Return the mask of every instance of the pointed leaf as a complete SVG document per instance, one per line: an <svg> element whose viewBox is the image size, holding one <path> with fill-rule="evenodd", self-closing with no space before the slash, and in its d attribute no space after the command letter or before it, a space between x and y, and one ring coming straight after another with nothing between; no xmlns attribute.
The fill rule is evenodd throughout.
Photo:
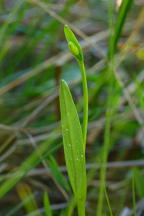
<svg viewBox="0 0 144 216"><path fill-rule="evenodd" d="M77 111L74 103L68 86L65 81L61 81L60 92L60 100L61 116L61 120L63 139L64 149L66 164L71 185L75 196L77 201L78 206L82 205L84 208L86 196L86 174L84 148L83 138L82 131Z"/></svg>

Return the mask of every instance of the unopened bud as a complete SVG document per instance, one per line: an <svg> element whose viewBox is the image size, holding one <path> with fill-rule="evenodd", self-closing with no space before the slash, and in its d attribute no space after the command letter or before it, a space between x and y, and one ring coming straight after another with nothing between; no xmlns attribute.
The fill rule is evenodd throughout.
<svg viewBox="0 0 144 216"><path fill-rule="evenodd" d="M71 53L76 57L79 55L79 51L77 47L74 43L70 41L69 43L68 41L68 46Z"/></svg>

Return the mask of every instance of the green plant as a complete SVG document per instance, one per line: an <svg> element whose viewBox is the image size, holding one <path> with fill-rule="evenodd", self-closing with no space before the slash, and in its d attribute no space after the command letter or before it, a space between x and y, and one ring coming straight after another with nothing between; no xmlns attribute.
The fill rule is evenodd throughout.
<svg viewBox="0 0 144 216"><path fill-rule="evenodd" d="M133 173L132 178L132 196L133 206L134 216L138 215L137 214L136 205L136 196L135 183L135 174L133 170L133 172L132 175Z"/></svg>
<svg viewBox="0 0 144 216"><path fill-rule="evenodd" d="M46 214L44 215L48 216L52 216L52 211L51 211L49 198L47 192L45 192L44 195L44 199L43 199L45 211Z"/></svg>
<svg viewBox="0 0 144 216"><path fill-rule="evenodd" d="M83 134L84 144L86 144L87 129L88 119L88 95L87 82L85 69L84 60L82 49L78 41L73 33L70 28L66 25L65 24L64 30L70 52L71 52L77 61L79 65L81 73L82 78L83 92Z"/></svg>
<svg viewBox="0 0 144 216"><path fill-rule="evenodd" d="M83 127L83 133L82 131L77 111L74 103L68 86L65 81L61 80L60 93L60 100L61 120L63 139L65 158L68 171L69 178L74 194L78 209L78 216L84 216L85 214L86 186L87 188L86 178L85 155L85 148L87 129L88 107L88 98L87 83L82 50L75 36L69 27L66 25L64 29L66 38L68 43L68 46L71 52L77 60L81 70L83 87L84 95L84 104Z"/></svg>
<svg viewBox="0 0 144 216"><path fill-rule="evenodd" d="M51 154L56 147L54 147L50 150L47 149L52 145L52 140L48 139L50 140L48 140L40 145L30 156L26 159L16 171L11 173L11 178L7 179L4 183L0 185L1 188L0 193L0 198L1 198L13 188L20 180L26 176L28 172L38 164L40 163L43 158Z"/></svg>
<svg viewBox="0 0 144 216"><path fill-rule="evenodd" d="M131 5L132 5L133 1L129 0L125 1L122 2L115 24L114 21L114 2L115 1L111 0L109 6L109 17L110 35L109 39L108 56L108 63L106 71L108 73L109 81L109 86L107 102L107 108L105 117L106 119L105 127L104 140L104 145L102 153L102 158L101 162L106 165L110 148L111 146L111 121L113 114L115 110L114 103L114 90L116 89L117 85L117 80L115 79L115 75L116 65L115 56L117 49L117 44L121 34L125 21L126 18ZM100 183L98 203L97 209L97 213L95 213L99 216L102 216L103 204L104 195L104 191L106 175L106 166L105 166L101 168L100 175Z"/></svg>
<svg viewBox="0 0 144 216"><path fill-rule="evenodd" d="M31 188L28 184L24 183L20 183L22 184L18 184L17 188L17 192L19 196L19 197L22 201L24 203L24 207L27 213L29 214L37 210L38 208L38 206L35 199L34 194L33 196ZM27 201L25 204L24 200L28 197L32 197L31 198L28 203ZM42 216L39 211L37 214L37 216Z"/></svg>
<svg viewBox="0 0 144 216"><path fill-rule="evenodd" d="M72 216L77 215L77 206L80 215L96 216L111 215L121 215L125 206L129 206L136 216L138 209L136 208L139 201L144 198L143 169L137 167L143 165L143 118L142 113L144 105L143 83L144 79L143 72L143 42L142 31L144 10L142 1L123 0L118 8L114 7L119 1L112 0L108 1L82 1L70 0L64 1L40 0L0 0L0 66L1 72L0 95L0 163L0 215L7 216L26 214L34 215L39 214L61 216ZM64 142L65 153L69 149L66 157L67 163L67 171L63 159L63 143L61 139L61 130L59 102L57 88L60 81L60 77L68 83L70 90L65 82L61 84L63 98L62 101L66 101L63 109L67 110L72 118L65 114L63 126L68 125L64 133L72 132L65 136L65 142L70 140L73 146L69 148ZM87 158L85 163L85 148L87 133L87 106L89 101L89 130L86 150ZM84 64L83 50L87 56L87 79L89 83L89 93L87 96L87 87ZM65 27L69 50L64 48L65 41L62 29L64 23L68 23ZM80 45L68 26L81 38ZM131 167L135 166L133 180L131 174ZM82 158L74 156L82 154ZM129 15L128 12L132 5L132 9ZM85 209L85 199L88 203ZM84 169L87 165L87 173ZM81 83L81 73L83 78Z"/></svg>

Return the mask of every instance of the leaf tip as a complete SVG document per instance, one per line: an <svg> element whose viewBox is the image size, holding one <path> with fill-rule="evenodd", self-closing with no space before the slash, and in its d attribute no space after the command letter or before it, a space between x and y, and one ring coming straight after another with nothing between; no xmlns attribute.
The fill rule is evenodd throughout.
<svg viewBox="0 0 144 216"><path fill-rule="evenodd" d="M67 42L73 41L72 40L73 36L72 38L73 33L71 29L70 29L68 25L64 25L64 32Z"/></svg>
<svg viewBox="0 0 144 216"><path fill-rule="evenodd" d="M68 86L65 80L62 79L60 82L60 90L64 89L63 90L65 89L63 88L68 88Z"/></svg>
<svg viewBox="0 0 144 216"><path fill-rule="evenodd" d="M69 28L67 24L64 25L64 30L68 29Z"/></svg>
<svg viewBox="0 0 144 216"><path fill-rule="evenodd" d="M66 81L62 79L60 84L62 85L66 85Z"/></svg>

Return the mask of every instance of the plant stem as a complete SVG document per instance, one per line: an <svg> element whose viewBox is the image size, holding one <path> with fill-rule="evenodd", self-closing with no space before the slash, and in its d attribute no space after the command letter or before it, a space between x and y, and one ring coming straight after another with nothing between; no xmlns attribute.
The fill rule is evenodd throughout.
<svg viewBox="0 0 144 216"><path fill-rule="evenodd" d="M85 202L81 201L83 202L79 202L78 205L78 216L85 216Z"/></svg>
<svg viewBox="0 0 144 216"><path fill-rule="evenodd" d="M105 128L104 143L104 147L102 155L102 163L105 164L107 163L107 159L109 150L110 142L110 133L111 117L111 112L108 107L107 111L106 112L106 124ZM106 167L102 167L101 169L100 178L100 182L99 197L97 211L97 216L102 216L103 199L104 197L105 182L106 174Z"/></svg>
<svg viewBox="0 0 144 216"><path fill-rule="evenodd" d="M133 172L132 183L132 196L133 206L134 216L138 215L137 214L136 208L136 204L135 191L135 179L134 174Z"/></svg>
<svg viewBox="0 0 144 216"><path fill-rule="evenodd" d="M82 77L83 93L83 134L84 144L84 148L85 150L86 141L87 133L88 117L88 91L87 84L86 73L84 63L83 61L78 61L81 72Z"/></svg>

